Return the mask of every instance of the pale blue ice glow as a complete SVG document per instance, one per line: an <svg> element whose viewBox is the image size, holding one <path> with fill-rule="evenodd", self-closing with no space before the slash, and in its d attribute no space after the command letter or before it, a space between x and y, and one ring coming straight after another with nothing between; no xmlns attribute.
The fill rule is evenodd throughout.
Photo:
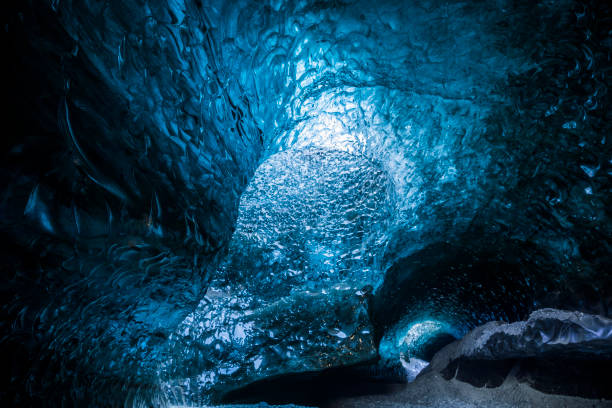
<svg viewBox="0 0 612 408"><path fill-rule="evenodd" d="M401 362L408 373L412 371L415 376L425 365L412 361L422 352L422 348L427 342L440 335L449 334L457 338L461 337L462 333L456 328L447 322L431 318L422 318L409 321L401 321L386 331L380 343L378 351L385 364L392 364L397 361ZM421 368L414 374L417 367Z"/></svg>
<svg viewBox="0 0 612 408"><path fill-rule="evenodd" d="M404 337L400 338L398 348L405 344L409 350L422 343L429 338L445 331L446 325L438 321L430 320L426 320L421 322L415 323L408 329Z"/></svg>

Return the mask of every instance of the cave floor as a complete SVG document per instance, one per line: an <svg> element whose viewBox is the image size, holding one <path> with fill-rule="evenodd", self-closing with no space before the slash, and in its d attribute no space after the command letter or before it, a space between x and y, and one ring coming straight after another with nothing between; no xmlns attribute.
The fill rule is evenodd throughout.
<svg viewBox="0 0 612 408"><path fill-rule="evenodd" d="M336 408L364 408L368 407L387 408L523 408L529 407L548 408L587 408L612 407L612 400L596 400L570 396L546 394L532 388L511 378L507 379L501 386L494 388L478 388L456 380L447 381L433 373L422 377L410 384L396 384L386 387L384 392L353 396L342 396L338 398L323 399L313 395L313 402L301 402L302 405L287 404L275 405L269 405L265 402L257 404L222 405L226 408L279 407L288 408L307 407Z"/></svg>
<svg viewBox="0 0 612 408"><path fill-rule="evenodd" d="M494 388L478 388L456 380L447 381L435 374L418 379L412 383L399 387L393 392L382 395L370 395L353 398L349 397L331 401L323 406L327 408L361 408L366 407L397 408L401 407L412 408L524 408L530 407L551 408L574 408L612 407L612 401L594 400L569 396L545 394L513 379L507 379L501 386Z"/></svg>

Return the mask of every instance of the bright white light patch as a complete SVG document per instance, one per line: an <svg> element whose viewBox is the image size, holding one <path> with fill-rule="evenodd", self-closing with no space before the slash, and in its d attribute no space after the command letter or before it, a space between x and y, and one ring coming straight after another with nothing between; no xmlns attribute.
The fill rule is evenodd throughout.
<svg viewBox="0 0 612 408"><path fill-rule="evenodd" d="M430 364L428 362L414 357L408 359L408 361L404 358L400 357L400 361L404 369L406 374L406 378L408 382L413 382L422 370Z"/></svg>
<svg viewBox="0 0 612 408"><path fill-rule="evenodd" d="M444 325L438 321L426 320L412 325L408 330L403 338L400 338L398 346L400 346L404 343L411 349L421 344L444 329Z"/></svg>
<svg viewBox="0 0 612 408"><path fill-rule="evenodd" d="M290 113L297 118L296 125L285 138L285 145L294 148L314 147L345 151L351 153L364 152L367 136L363 133L364 129L363 108L356 103L354 94L350 92L325 92L311 99L304 100L300 105L295 107Z"/></svg>

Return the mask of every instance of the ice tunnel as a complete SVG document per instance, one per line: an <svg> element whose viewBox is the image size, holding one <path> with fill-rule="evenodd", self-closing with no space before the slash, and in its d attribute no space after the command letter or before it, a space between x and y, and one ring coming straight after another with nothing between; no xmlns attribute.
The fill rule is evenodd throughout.
<svg viewBox="0 0 612 408"><path fill-rule="evenodd" d="M612 100L612 9L604 0L527 1L393 0L9 0L3 18L5 82L5 131L2 138L0 226L2 406L152 407L266 403L329 407L450 407L612 406L609 378L612 361Z"/></svg>

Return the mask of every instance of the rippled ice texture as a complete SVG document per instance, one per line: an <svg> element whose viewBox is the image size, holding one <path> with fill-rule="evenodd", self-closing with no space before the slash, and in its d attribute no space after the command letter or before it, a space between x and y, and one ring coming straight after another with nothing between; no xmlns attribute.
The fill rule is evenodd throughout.
<svg viewBox="0 0 612 408"><path fill-rule="evenodd" d="M607 14L607 7L599 4L580 5L572 2L534 4L502 2L465 3L407 2L355 2L327 5L298 2L219 6L220 30L227 39L224 49L252 68L245 90L261 103L257 114L266 139L266 158L278 151L299 156L304 148L336 149L375 160L394 186L389 222L381 227L385 247L372 272L385 281L375 292L374 321L390 339L405 332L414 322L429 319L444 321L451 335L460 335L475 325L494 319L517 319L537 304L553 301L543 295L554 280L561 280L556 289L568 292L568 305L579 307L571 296L590 297L597 308L597 288L586 288L575 283L584 279L600 282L609 259L609 188L610 143L602 129L607 127L607 69L609 57L609 19L596 23L595 13ZM266 193L251 204L245 195L243 209L257 208L257 223L239 225L235 240L253 239L257 244L246 243L244 252L230 250L231 267L225 270L228 282L244 282L246 296L276 299L294 291L324 286L329 273L312 274L312 254L323 253L329 241L319 237L314 247L309 241L308 214L274 196L286 170L273 156L262 165L269 181L254 176L253 185ZM269 214L269 202L287 212L288 221ZM324 165L309 170L311 177L319 177L330 169ZM296 238L278 239L287 224ZM336 255L330 250L328 267L337 267ZM302 250L288 261L284 258L295 249ZM254 247L262 252L258 257L248 256Z"/></svg>
<svg viewBox="0 0 612 408"><path fill-rule="evenodd" d="M289 294L293 288L305 285L312 290L329 287L331 283L360 282L364 286L381 282L380 261L384 250L387 231L392 226L395 207L393 186L378 165L362 157L339 151L312 148L278 153L261 165L242 197L237 227L230 244L230 252L224 278L233 284L243 284L260 297L268 294L274 298Z"/></svg>
<svg viewBox="0 0 612 408"><path fill-rule="evenodd" d="M20 130L10 135L0 168L5 193L1 202L2 270L6 272L2 318L6 354L16 361L27 360L12 376L37 401L45 401L53 389L64 400L151 398L161 377L188 378L205 373L211 361L235 383L260 376L233 364L258 346L247 317L252 311L260 327L294 333L301 350L295 361L312 361L314 350L339 350L329 360L313 362L312 368L370 359L371 348L357 349L341 336L373 346L386 332L393 336L419 320L441 320L460 333L491 318L516 319L540 304L607 312L611 245L610 192L611 163L609 74L612 43L610 10L605 1L448 1L277 1L128 0L94 1L51 0L19 4L4 25L10 41L11 92L16 98L9 115ZM219 343L223 325L248 344L218 356L205 344L212 332ZM180 365L201 349L201 373ZM194 322L203 325L194 340L183 344L184 329ZM289 344L268 339L266 344L285 357ZM212 379L188 390L206 398ZM374 289L372 305L363 300L362 280ZM196 312L190 316L211 281L213 287ZM297 370L280 359L277 373ZM351 201L362 224L351 222ZM103 386L115 390L109 393L87 392ZM272 326L267 316L286 316ZM295 171L307 172L292 184ZM304 332L289 330L299 321ZM293 309L303 307L300 321Z"/></svg>
<svg viewBox="0 0 612 408"><path fill-rule="evenodd" d="M187 376L179 384L172 382L172 392L193 401L207 400L259 379L281 374L313 371L371 360L377 355L365 297L382 281L380 262L386 243L386 232L392 223L395 209L392 187L385 174L377 165L362 157L336 150L309 148L277 153L259 167L242 197L237 227L230 244L228 257L215 276L207 295L194 314L187 318L174 338L174 360L169 362L171 376Z"/></svg>

